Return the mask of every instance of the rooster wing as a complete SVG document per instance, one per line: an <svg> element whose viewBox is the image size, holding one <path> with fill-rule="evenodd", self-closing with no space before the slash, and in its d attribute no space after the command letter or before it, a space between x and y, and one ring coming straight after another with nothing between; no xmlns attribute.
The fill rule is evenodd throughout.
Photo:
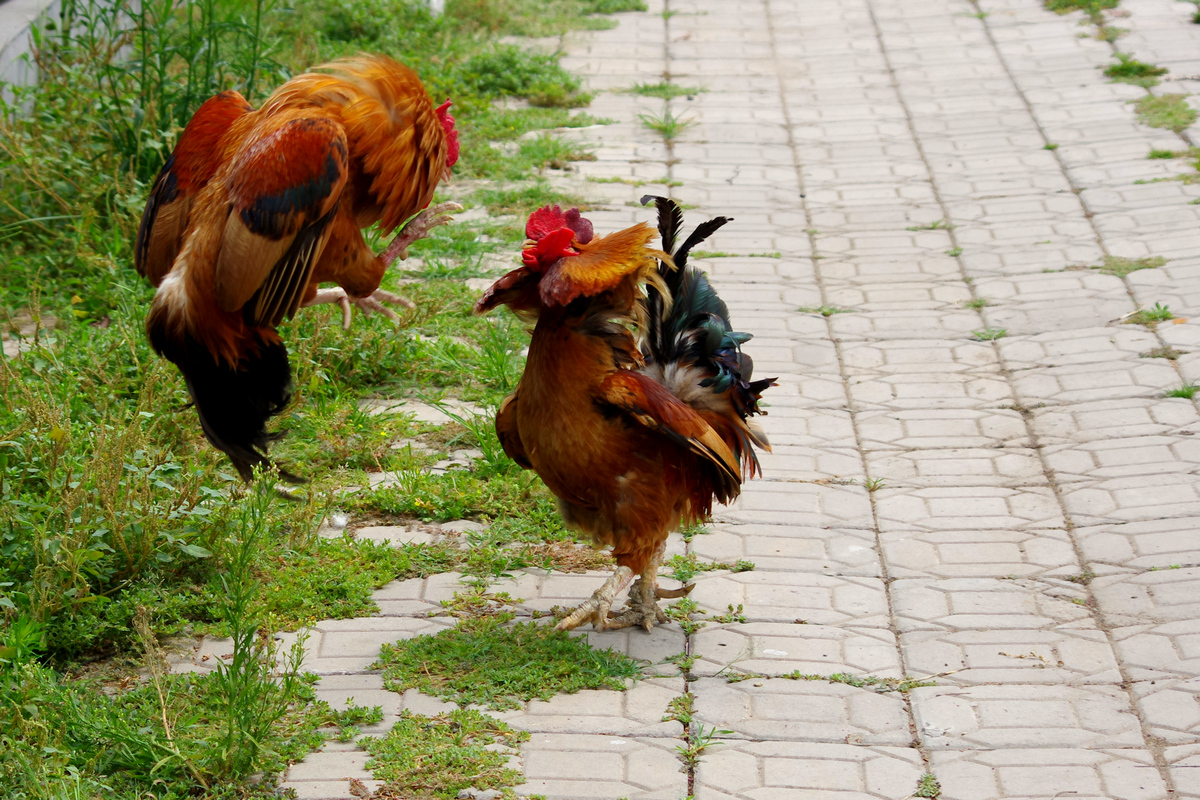
<svg viewBox="0 0 1200 800"><path fill-rule="evenodd" d="M326 243L329 223L337 210L348 171L347 137L339 122L302 110L271 117L252 133L233 158L228 186L229 209L214 270L214 292L217 305L226 312L242 311L244 320L253 327L274 327L293 314L300 305L314 267Z"/></svg>
<svg viewBox="0 0 1200 800"><path fill-rule="evenodd" d="M220 143L237 119L254 110L239 92L230 90L214 96L201 105L188 123L172 153L158 175L147 201L137 235L135 249L135 268L156 287L171 269L183 243L195 196L209 183L220 167Z"/></svg>

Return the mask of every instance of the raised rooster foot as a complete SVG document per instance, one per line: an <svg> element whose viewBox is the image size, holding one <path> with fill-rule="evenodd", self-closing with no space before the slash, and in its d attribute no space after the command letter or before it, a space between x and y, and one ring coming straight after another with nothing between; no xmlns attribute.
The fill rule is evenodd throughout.
<svg viewBox="0 0 1200 800"><path fill-rule="evenodd" d="M385 265L389 266L397 259L406 260L408 246L422 238L427 237L432 228L452 222L451 212L462 211L463 207L459 203L449 202L427 208L409 221L380 255Z"/></svg>
<svg viewBox="0 0 1200 800"><path fill-rule="evenodd" d="M415 307L414 303L406 298L383 290L377 290L368 296L359 298L351 297L340 287L318 290L313 300L305 304L306 307L336 302L343 310L343 329L348 330L351 326L351 305L357 306L367 317L374 312L381 313L393 321L397 321L400 317L382 303L396 304L410 309Z"/></svg>
<svg viewBox="0 0 1200 800"><path fill-rule="evenodd" d="M572 611L572 613L558 623L555 629L561 631L572 630L585 622L591 622L595 630L603 630L626 625L613 625L609 612L616 595L633 580L633 572L629 567L619 566L614 573L601 588L596 591L593 596Z"/></svg>

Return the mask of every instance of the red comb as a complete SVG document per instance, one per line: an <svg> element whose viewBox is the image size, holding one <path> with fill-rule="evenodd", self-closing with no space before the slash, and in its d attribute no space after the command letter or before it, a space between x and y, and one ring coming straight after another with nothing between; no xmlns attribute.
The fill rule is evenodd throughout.
<svg viewBox="0 0 1200 800"><path fill-rule="evenodd" d="M526 232L527 238L539 241L554 232L564 228L572 229L575 239L581 244L587 244L593 237L593 227L590 221L582 217L577 207L564 212L556 205L541 208L533 212L527 221Z"/></svg>

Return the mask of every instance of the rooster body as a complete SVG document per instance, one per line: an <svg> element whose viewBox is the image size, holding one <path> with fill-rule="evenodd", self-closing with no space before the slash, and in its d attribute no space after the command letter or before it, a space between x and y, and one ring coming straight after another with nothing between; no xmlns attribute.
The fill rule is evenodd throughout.
<svg viewBox="0 0 1200 800"><path fill-rule="evenodd" d="M430 208L412 220L381 256L370 251L360 229L379 222L385 235L429 204L436 186L457 159L457 140L446 104L436 110L415 73L391 60L377 56L327 64L328 73L306 73L283 85L255 112L233 91L207 101L187 127L152 191L138 236L137 269L159 287L147 319L147 331L154 349L181 368L208 440L229 456L243 478L249 481L254 466L268 464L266 420L282 411L290 395L290 366L276 328L302 306L338 301L348 322L349 303L391 314L379 302L403 300L377 289L387 267L413 241L449 218L436 216L450 207ZM318 289L325 282L337 282L339 289Z"/></svg>
<svg viewBox="0 0 1200 800"><path fill-rule="evenodd" d="M506 452L521 466L535 470L558 499L567 526L590 535L596 543L611 546L618 566L613 578L558 626L566 630L590 620L597 629L642 625L648 629L665 619L656 599L679 596L691 589L665 591L657 586L657 573L670 529L708 516L714 499L725 503L738 495L742 479L758 472L752 445L768 448L766 440L747 420L770 380L748 383L752 364L737 348L748 336L729 331L727 311L699 271L674 268L686 263L687 250L726 220L684 244L672 255L646 247L655 233L643 224L593 241L590 224L573 210L564 214L556 208L536 211L526 229L531 241L524 254L525 266L501 278L476 305L481 312L504 303L521 315L536 320L525 369L516 392L503 402L495 423ZM666 249L673 247L681 218L676 204L660 199L660 229ZM627 610L610 617L614 597L638 575ZM641 347L629 330L632 324L642 333Z"/></svg>

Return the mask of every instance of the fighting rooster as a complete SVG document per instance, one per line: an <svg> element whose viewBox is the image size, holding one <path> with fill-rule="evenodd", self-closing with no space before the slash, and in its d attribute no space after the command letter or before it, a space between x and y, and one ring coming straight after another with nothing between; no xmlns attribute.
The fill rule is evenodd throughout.
<svg viewBox="0 0 1200 800"><path fill-rule="evenodd" d="M454 203L428 208L437 185L458 159L458 142L448 102L435 108L415 72L385 57L362 57L332 63L285 83L256 111L237 92L225 92L204 103L189 123L151 191L134 250L138 271L159 287L145 325L153 347L182 371L208 441L228 455L243 479L250 480L254 466L268 464L266 420L282 411L290 396L290 365L276 327L303 306L337 302L343 309L343 324L349 326L351 304L395 317L382 303L407 301L377 288L389 264L407 255L407 246L450 218L443 213L460 208ZM361 230L378 222L385 236L408 219L408 223L379 256L370 251ZM339 286L319 289L326 281Z"/></svg>
<svg viewBox="0 0 1200 800"><path fill-rule="evenodd" d="M773 378L751 382L752 362L739 348L751 335L731 331L728 310L701 272L687 265L688 252L729 221L721 216L705 223L672 252L683 221L678 205L665 198L644 198L657 202L662 250L648 248L656 233L643 223L598 239L576 209L542 208L529 217L523 266L503 276L478 300L476 311L483 314L502 303L535 324L525 369L516 391L501 403L495 426L506 453L523 468L535 470L558 499L567 526L590 535L597 544L611 545L618 566L614 574L595 594L557 625L569 630L589 620L597 630L642 625L647 631L666 618L656 599L685 595L692 587L667 592L657 586L657 573L670 529L708 516L714 499L726 503L738 495L742 481L760 471L753 445L769 451L767 438L748 420ZM626 609L609 616L616 595L632 582Z"/></svg>

